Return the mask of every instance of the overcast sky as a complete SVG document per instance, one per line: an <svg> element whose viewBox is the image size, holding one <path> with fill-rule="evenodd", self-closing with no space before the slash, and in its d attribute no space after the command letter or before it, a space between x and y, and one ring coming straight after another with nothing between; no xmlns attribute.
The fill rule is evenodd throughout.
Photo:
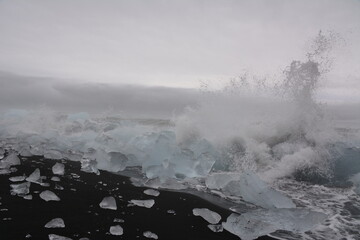
<svg viewBox="0 0 360 240"><path fill-rule="evenodd" d="M324 99L354 101L354 97L360 101L360 0L301 0L297 1L275 0L252 1L230 0L99 0L0 0L0 71L25 76L46 77L46 83L51 82L52 90L59 81L68 86L75 84L79 86L84 83L129 85L165 87L186 88L198 88L200 80L226 79L250 71L255 74L272 76L279 73L294 59L304 59L309 44L320 30L338 32L347 43L335 51L336 61L328 82L323 84L326 91L322 93Z"/></svg>

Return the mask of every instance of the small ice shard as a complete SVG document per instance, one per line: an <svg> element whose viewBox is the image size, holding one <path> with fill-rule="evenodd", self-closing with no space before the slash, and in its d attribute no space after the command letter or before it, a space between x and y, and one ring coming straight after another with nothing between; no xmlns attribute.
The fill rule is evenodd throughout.
<svg viewBox="0 0 360 240"><path fill-rule="evenodd" d="M15 153L12 153L8 155L8 156L1 160L0 164L0 168L9 168L10 166L14 166L22 164L21 163L21 162L19 158Z"/></svg>
<svg viewBox="0 0 360 240"><path fill-rule="evenodd" d="M47 190L44 191L40 193L40 198L41 198L46 201L60 201L60 199L56 194L51 191Z"/></svg>
<svg viewBox="0 0 360 240"><path fill-rule="evenodd" d="M48 234L49 240L73 240L70 238L54 234L49 234L49 236Z"/></svg>
<svg viewBox="0 0 360 240"><path fill-rule="evenodd" d="M52 168L52 170L53 174L58 175L64 175L64 168L65 168L64 164L60 163L56 163Z"/></svg>
<svg viewBox="0 0 360 240"><path fill-rule="evenodd" d="M167 213L171 214L176 215L176 214L175 210L169 209L171 210L167 210Z"/></svg>
<svg viewBox="0 0 360 240"><path fill-rule="evenodd" d="M114 197L108 196L110 197L104 197L100 204L98 205L102 208L105 209L117 210L117 206L116 201Z"/></svg>
<svg viewBox="0 0 360 240"><path fill-rule="evenodd" d="M26 176L16 176L14 177L10 177L9 180L13 182L20 182L25 180Z"/></svg>
<svg viewBox="0 0 360 240"><path fill-rule="evenodd" d="M216 224L221 220L221 216L217 213L210 210L206 208L196 208L194 209L193 210L193 215L197 216L201 216L204 219L211 224Z"/></svg>
<svg viewBox="0 0 360 240"><path fill-rule="evenodd" d="M41 181L40 171L38 167L37 169L33 170L35 171L29 175L30 176L26 178L26 181L36 183L40 183Z"/></svg>
<svg viewBox="0 0 360 240"><path fill-rule="evenodd" d="M149 231L145 231L144 233L143 231L143 236L147 238L154 239L158 239L158 236L156 234Z"/></svg>
<svg viewBox="0 0 360 240"><path fill-rule="evenodd" d="M23 198L27 200L32 200L33 198L33 196L31 195L25 195Z"/></svg>
<svg viewBox="0 0 360 240"><path fill-rule="evenodd" d="M95 160L86 159L82 159L81 162L81 171L89 173L94 173L98 175L100 174L99 170L97 168L97 161Z"/></svg>
<svg viewBox="0 0 360 240"><path fill-rule="evenodd" d="M308 231L314 228L326 219L327 215L322 213L311 211L307 209L287 209L260 209L251 211L240 215L235 213L231 214L223 224L224 229L238 236L244 240L250 240L258 238L259 236L263 236L276 231L277 230L282 230L300 233Z"/></svg>
<svg viewBox="0 0 360 240"><path fill-rule="evenodd" d="M12 184L10 185L12 189L11 190L11 194L14 195L25 195L29 194L30 190L29 190L31 183L29 182L24 182L26 183L16 184Z"/></svg>
<svg viewBox="0 0 360 240"><path fill-rule="evenodd" d="M151 208L155 203L156 202L152 199L148 199L150 200L130 200L130 204L131 203L135 205L140 207Z"/></svg>
<svg viewBox="0 0 360 240"><path fill-rule="evenodd" d="M148 189L144 191L144 193L151 196L155 196L156 197L160 195L160 192L156 190L152 189Z"/></svg>
<svg viewBox="0 0 360 240"><path fill-rule="evenodd" d="M65 228L65 224L62 218L57 218L53 219L46 224L45 227L46 228Z"/></svg>
<svg viewBox="0 0 360 240"><path fill-rule="evenodd" d="M209 224L208 227L211 231L216 232L223 232L223 228L222 224L212 225L214 224Z"/></svg>
<svg viewBox="0 0 360 240"><path fill-rule="evenodd" d="M111 226L110 228L110 232L112 235L116 235L118 236L123 235L123 228L119 225L115 225L117 226Z"/></svg>
<svg viewBox="0 0 360 240"><path fill-rule="evenodd" d="M24 237L27 238L31 238L32 237L31 234L28 234Z"/></svg>
<svg viewBox="0 0 360 240"><path fill-rule="evenodd" d="M123 223L126 222L122 219L114 218L113 222Z"/></svg>
<svg viewBox="0 0 360 240"><path fill-rule="evenodd" d="M51 181L59 182L60 180L60 178L55 176L54 175L51 179Z"/></svg>

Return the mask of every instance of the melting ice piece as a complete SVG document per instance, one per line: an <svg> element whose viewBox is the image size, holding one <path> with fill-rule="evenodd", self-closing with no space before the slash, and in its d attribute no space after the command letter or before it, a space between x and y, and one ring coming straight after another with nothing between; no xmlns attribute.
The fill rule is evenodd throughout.
<svg viewBox="0 0 360 240"><path fill-rule="evenodd" d="M148 189L144 191L144 193L151 196L155 196L156 197L160 195L160 192L156 190L152 189Z"/></svg>
<svg viewBox="0 0 360 240"><path fill-rule="evenodd" d="M110 171L115 172L123 171L126 167L127 161L128 163L128 158L123 154L119 152L111 152L107 154L111 157L110 158L111 167Z"/></svg>
<svg viewBox="0 0 360 240"><path fill-rule="evenodd" d="M102 208L105 209L117 210L117 206L116 201L114 197L108 196L110 197L104 197L100 204L98 205Z"/></svg>
<svg viewBox="0 0 360 240"><path fill-rule="evenodd" d="M113 222L123 223L126 222L122 219L114 218Z"/></svg>
<svg viewBox="0 0 360 240"><path fill-rule="evenodd" d="M223 188L229 183L232 181L236 181L239 180L241 175L238 173L227 173L223 172L225 173L213 173L207 177L205 183L208 188L213 189L217 189L219 190Z"/></svg>
<svg viewBox="0 0 360 240"><path fill-rule="evenodd" d="M212 225L214 224L209 224L208 227L211 231L216 232L221 232L223 231L223 227L222 224Z"/></svg>
<svg viewBox="0 0 360 240"><path fill-rule="evenodd" d="M360 173L357 173L357 174L351 177L350 180L354 185L355 187L354 191L358 194L360 195Z"/></svg>
<svg viewBox="0 0 360 240"><path fill-rule="evenodd" d="M81 171L83 171L89 173L94 173L98 175L100 174L99 170L97 168L97 161L95 160L86 159L82 159L81 162Z"/></svg>
<svg viewBox="0 0 360 240"><path fill-rule="evenodd" d="M40 198L41 198L46 201L60 201L60 199L56 194L51 191L47 190L44 191L40 193Z"/></svg>
<svg viewBox="0 0 360 240"><path fill-rule="evenodd" d="M318 224L324 221L327 217L327 215L322 213L311 211L307 209L297 209L273 209L269 210L265 209L260 209L248 212L240 215L236 214L231 214L223 224L224 229L238 236L244 240L250 240L258 238L259 236L263 236L278 230L284 230L299 233L311 230Z"/></svg>
<svg viewBox="0 0 360 240"><path fill-rule="evenodd" d="M41 181L40 171L38 167L37 169L33 170L35 171L29 175L30 176L26 178L26 181L36 183L40 183Z"/></svg>
<svg viewBox="0 0 360 240"><path fill-rule="evenodd" d="M20 165L21 163L20 159L18 157L15 153L12 153L8 155L8 156L1 160L0 164L0 168L9 168L11 166Z"/></svg>
<svg viewBox="0 0 360 240"><path fill-rule="evenodd" d="M55 176L54 175L51 179L51 181L59 182L60 180L60 178Z"/></svg>
<svg viewBox="0 0 360 240"><path fill-rule="evenodd" d="M251 172L243 173L238 181L232 181L225 186L224 190L229 193L236 196L240 196L246 201L265 208L294 208L296 207L292 200L281 193L267 186L267 184L260 179L256 174Z"/></svg>
<svg viewBox="0 0 360 240"><path fill-rule="evenodd" d="M156 234L149 231L145 231L144 233L143 231L143 236L147 238L154 239L158 239L158 236Z"/></svg>
<svg viewBox="0 0 360 240"><path fill-rule="evenodd" d="M134 204L134 205L147 208L151 208L155 203L156 202L152 199L148 199L150 200L131 200L130 203Z"/></svg>
<svg viewBox="0 0 360 240"><path fill-rule="evenodd" d="M16 176L14 177L10 177L9 180L13 182L20 182L25 180L26 176Z"/></svg>
<svg viewBox="0 0 360 240"><path fill-rule="evenodd" d="M56 163L52 168L52 170L53 174L58 175L64 175L64 168L65 168L64 164L60 163Z"/></svg>
<svg viewBox="0 0 360 240"><path fill-rule="evenodd" d="M30 190L29 190L31 183L29 182L24 182L26 183L16 184L12 184L10 185L12 189L11 190L11 194L14 195L25 195L29 194Z"/></svg>
<svg viewBox="0 0 360 240"><path fill-rule="evenodd" d="M110 228L110 232L112 235L116 235L118 236L123 235L123 228L119 225L115 225L117 226L111 226Z"/></svg>
<svg viewBox="0 0 360 240"><path fill-rule="evenodd" d="M53 219L46 224L45 227L46 228L65 228L65 224L62 218L57 218Z"/></svg>
<svg viewBox="0 0 360 240"><path fill-rule="evenodd" d="M63 158L63 156L61 152L56 150L48 150L44 153L44 157L48 159L54 159L58 160Z"/></svg>
<svg viewBox="0 0 360 240"><path fill-rule="evenodd" d="M27 200L32 200L33 198L33 196L31 195L25 195L23 198Z"/></svg>
<svg viewBox="0 0 360 240"><path fill-rule="evenodd" d="M196 208L194 209L193 210L193 215L197 216L201 216L204 219L211 224L216 224L221 220L221 216L217 213L210 210L206 208Z"/></svg>
<svg viewBox="0 0 360 240"><path fill-rule="evenodd" d="M49 234L49 236L48 234L49 240L73 240L70 238L54 234Z"/></svg>

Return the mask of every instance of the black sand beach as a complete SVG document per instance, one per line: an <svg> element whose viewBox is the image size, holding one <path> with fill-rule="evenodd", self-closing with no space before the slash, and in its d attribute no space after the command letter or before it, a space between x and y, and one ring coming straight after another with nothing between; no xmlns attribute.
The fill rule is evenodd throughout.
<svg viewBox="0 0 360 240"><path fill-rule="evenodd" d="M210 224L202 218L192 215L193 208L207 208L220 214L223 222L230 215L231 211L220 207L191 194L167 191L161 191L158 197L148 196L142 192L148 188L136 187L131 184L129 178L103 171L98 175L80 171L80 162L64 161L58 161L45 159L41 157L33 157L29 158L22 158L22 164L16 167L17 171L10 174L0 175L0 230L1 240L30 239L42 240L49 239L48 234L54 234L74 239L86 238L93 239L145 239L143 232L150 231L156 234L159 239L203 240L222 239L240 239L226 231L216 233L211 231L206 225ZM29 191L33 196L33 200L27 200L10 194L10 177L24 175L29 176L36 168L40 168L41 176L48 177L43 181L51 185L47 187L32 183ZM65 175L59 177L61 181L55 182L50 180L53 175L51 168L57 162L65 163ZM117 210L101 209L99 204L106 195L115 197L117 204ZM155 204L150 208L134 206L128 206L131 199L155 199ZM50 190L57 194L61 200L47 202L40 198L38 194L45 190ZM62 218L65 223L65 228L57 228L49 229L44 227L46 223L55 218ZM109 233L109 227L119 224L124 230L123 236L114 236ZM114 222L114 218L123 220L124 222ZM259 239L273 239L269 237L263 237ZM174 213L167 212L172 209Z"/></svg>

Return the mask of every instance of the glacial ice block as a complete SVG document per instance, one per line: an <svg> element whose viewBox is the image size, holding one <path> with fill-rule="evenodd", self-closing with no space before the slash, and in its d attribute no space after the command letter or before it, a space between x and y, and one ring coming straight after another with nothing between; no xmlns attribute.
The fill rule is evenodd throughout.
<svg viewBox="0 0 360 240"><path fill-rule="evenodd" d="M151 208L155 203L156 202L152 199L148 199L150 200L130 200L130 203L134 204L134 205L147 208Z"/></svg>
<svg viewBox="0 0 360 240"><path fill-rule="evenodd" d="M0 161L0 168L10 168L12 166L20 165L21 163L20 159L19 158L15 153L12 153L10 154L6 157Z"/></svg>
<svg viewBox="0 0 360 240"><path fill-rule="evenodd" d="M117 206L116 201L114 197L108 196L110 197L104 197L102 201L100 202L99 206L104 209L106 209L117 210Z"/></svg>
<svg viewBox="0 0 360 240"><path fill-rule="evenodd" d="M144 192L146 195L155 196L156 197L160 195L160 192L156 190L152 189L146 189L148 190L144 190Z"/></svg>
<svg viewBox="0 0 360 240"><path fill-rule="evenodd" d="M26 181L36 183L40 183L41 181L40 169L38 168L33 171L35 172L33 172L29 175L30 176L26 178Z"/></svg>
<svg viewBox="0 0 360 240"><path fill-rule="evenodd" d="M64 164L60 163L56 163L52 168L52 170L53 174L58 175L64 175L64 171L65 167Z"/></svg>
<svg viewBox="0 0 360 240"><path fill-rule="evenodd" d="M143 231L143 236L150 239L158 239L158 238L157 234L153 233L150 231L145 231L144 233Z"/></svg>
<svg viewBox="0 0 360 240"><path fill-rule="evenodd" d="M312 229L322 222L327 218L327 215L319 212L311 211L307 209L295 209L260 209L251 211L240 215L235 213L231 214L223 224L224 229L238 236L244 240L250 240L258 238L259 236L263 236L278 230L282 230L300 233L308 231Z"/></svg>
<svg viewBox="0 0 360 240"><path fill-rule="evenodd" d="M217 213L210 210L206 208L196 208L194 209L193 210L193 215L197 216L201 216L204 219L211 224L216 224L221 220L221 216Z"/></svg>
<svg viewBox="0 0 360 240"><path fill-rule="evenodd" d="M123 228L119 225L115 225L117 226L111 226L110 228L110 232L113 236L114 235L118 236L123 235Z"/></svg>
<svg viewBox="0 0 360 240"><path fill-rule="evenodd" d="M51 191L47 190L44 191L39 194L40 198L41 198L46 201L60 201L60 199L56 194Z"/></svg>
<svg viewBox="0 0 360 240"><path fill-rule="evenodd" d="M49 236L48 234L49 240L73 240L70 238L54 234L49 234Z"/></svg>
<svg viewBox="0 0 360 240"><path fill-rule="evenodd" d="M97 161L95 160L86 159L82 159L81 162L81 171L89 173L96 173L94 174L99 175L100 173L97 167Z"/></svg>
<svg viewBox="0 0 360 240"><path fill-rule="evenodd" d="M220 173L213 173L206 178L205 183L207 187L211 189L215 189L219 190L223 188L229 183L232 181L238 181L240 178L240 173L222 172Z"/></svg>
<svg viewBox="0 0 360 240"><path fill-rule="evenodd" d="M31 183L29 182L24 182L26 183L16 184L11 184L10 186L12 189L10 191L12 195L25 195L29 194L30 190L29 191Z"/></svg>
<svg viewBox="0 0 360 240"><path fill-rule="evenodd" d="M65 224L62 218L57 218L53 219L46 224L45 227L46 228L65 228Z"/></svg>

